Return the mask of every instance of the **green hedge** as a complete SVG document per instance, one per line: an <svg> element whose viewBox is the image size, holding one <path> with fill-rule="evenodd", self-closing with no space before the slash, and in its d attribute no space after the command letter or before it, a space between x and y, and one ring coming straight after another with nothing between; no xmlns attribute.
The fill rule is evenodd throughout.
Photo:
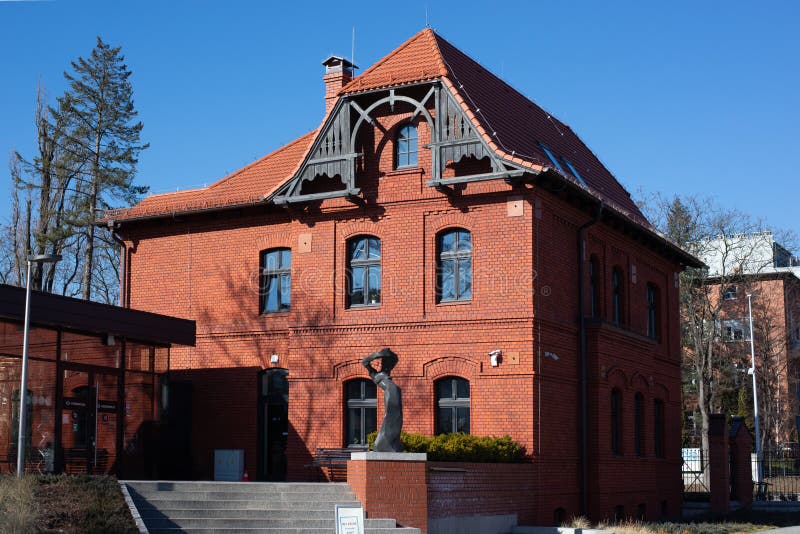
<svg viewBox="0 0 800 534"><path fill-rule="evenodd" d="M401 441L405 452L416 452L427 453L429 461L439 461L493 463L519 463L523 461L525 456L525 448L508 436L499 437L477 436L461 433L454 433L442 434L432 437L417 434L401 433ZM369 448L372 449L378 432L374 432L368 435Z"/></svg>

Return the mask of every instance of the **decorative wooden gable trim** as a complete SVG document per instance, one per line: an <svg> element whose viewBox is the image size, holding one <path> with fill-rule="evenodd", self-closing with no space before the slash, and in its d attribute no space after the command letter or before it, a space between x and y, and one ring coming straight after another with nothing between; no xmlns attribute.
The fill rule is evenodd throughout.
<svg viewBox="0 0 800 534"><path fill-rule="evenodd" d="M278 205L343 197L362 204L359 187L355 187L356 159L364 155L355 151L360 129L365 122L373 126L377 124L371 114L379 107L388 104L393 111L398 103L412 106L412 120L421 114L430 126L431 142L423 147L431 150L432 176L427 185L448 193L453 191L447 186L455 184L500 179L511 181L522 176L525 172L522 167L502 159L487 144L448 88L436 81L345 96L338 101L299 169L291 179L276 192L272 200ZM467 157L473 157L478 160L489 157L491 172L442 179L448 165L458 162ZM342 187L326 191L304 192L304 186L322 177L331 180L337 178ZM430 86L424 97L418 100L406 93L409 88L419 89L420 86ZM430 113L427 107L433 98L434 113Z"/></svg>

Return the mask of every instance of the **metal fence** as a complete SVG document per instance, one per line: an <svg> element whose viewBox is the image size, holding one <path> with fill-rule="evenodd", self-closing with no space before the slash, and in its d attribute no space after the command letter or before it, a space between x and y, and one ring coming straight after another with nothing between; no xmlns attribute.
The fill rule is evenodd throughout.
<svg viewBox="0 0 800 534"><path fill-rule="evenodd" d="M760 460L755 453L751 455L754 493L754 499L760 501L784 501L795 502L800 501L800 452L796 447L783 449L763 451Z"/></svg>

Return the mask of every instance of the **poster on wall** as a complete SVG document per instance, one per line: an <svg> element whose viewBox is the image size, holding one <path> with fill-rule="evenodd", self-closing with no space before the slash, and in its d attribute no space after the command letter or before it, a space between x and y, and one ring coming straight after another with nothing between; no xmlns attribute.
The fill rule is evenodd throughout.
<svg viewBox="0 0 800 534"><path fill-rule="evenodd" d="M364 512L362 507L350 505L335 505L336 525L336 534L364 534Z"/></svg>

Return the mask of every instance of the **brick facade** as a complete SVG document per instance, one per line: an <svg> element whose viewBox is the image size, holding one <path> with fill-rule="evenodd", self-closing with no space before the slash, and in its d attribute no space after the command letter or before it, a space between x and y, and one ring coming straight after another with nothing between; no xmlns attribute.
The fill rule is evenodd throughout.
<svg viewBox="0 0 800 534"><path fill-rule="evenodd" d="M451 195L426 185L431 176L430 127L418 113L413 119L419 134L419 164L412 169L394 170L394 135L413 116L407 107L380 106L372 114L375 123L362 125L363 156L357 182L365 202L362 206L337 198L287 208L270 205L116 222L128 250L128 306L193 319L198 330L196 347L172 349L171 368L183 379L199 372L196 391L225 392L211 411L195 410L206 430L194 434L194 445L206 456L212 448L243 448L250 474L256 470L256 410L257 382L250 373L228 374L232 368L281 368L289 370L288 479L303 480L313 476L306 467L316 448L345 446L344 382L368 376L359 359L385 346L401 357L391 376L403 390L404 430L431 435L435 429L434 382L441 377L458 376L470 381L470 431L479 435L510 435L524 445L533 464L500 470L527 496L517 513L528 522L550 523L559 508L567 517L580 513L578 229L594 218L585 201L557 189L492 180L469 183ZM653 246L652 235L643 239L633 222L625 229L606 217L586 231L586 257L596 262L596 316L587 322L588 422L590 515L609 518L620 505L631 516L645 504L648 518L678 514L680 502L680 357L676 278L681 262L674 250ZM436 238L447 228L465 228L472 236L472 299L461 302L437 303ZM348 309L345 296L347 240L363 234L381 239L382 292L380 306ZM276 247L292 249L290 311L259 314L259 252ZM610 391L616 387L622 392L622 456L610 450ZM632 413L635 393L644 395L643 454L634 456ZM658 287L658 338L647 337L646 285ZM612 325L611 271L616 267L622 270L622 322ZM664 455L656 458L653 407L656 399L664 403ZM465 161L443 177L483 172L483 164ZM501 364L491 367L488 352L502 350ZM432 514L441 514L442 501L432 500ZM432 488L441 487L444 475L435 475ZM382 397L378 392L377 417L382 418ZM426 111L436 113L431 100Z"/></svg>

